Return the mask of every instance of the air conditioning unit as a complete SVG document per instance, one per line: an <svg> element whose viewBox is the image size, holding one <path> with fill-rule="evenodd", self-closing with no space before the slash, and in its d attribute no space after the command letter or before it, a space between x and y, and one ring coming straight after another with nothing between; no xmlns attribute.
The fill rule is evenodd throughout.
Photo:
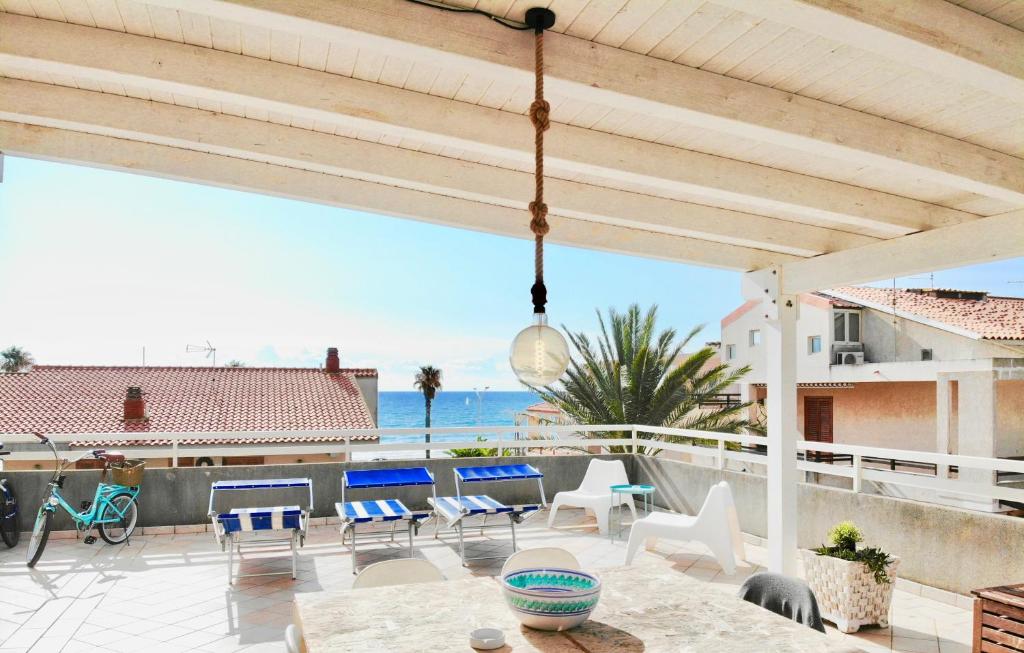
<svg viewBox="0 0 1024 653"><path fill-rule="evenodd" d="M836 365L855 365L864 363L864 352L836 352Z"/></svg>

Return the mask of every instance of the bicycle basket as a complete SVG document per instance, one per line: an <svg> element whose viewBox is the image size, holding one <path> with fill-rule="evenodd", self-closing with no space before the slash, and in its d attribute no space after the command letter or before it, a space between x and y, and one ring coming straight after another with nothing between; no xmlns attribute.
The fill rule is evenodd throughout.
<svg viewBox="0 0 1024 653"><path fill-rule="evenodd" d="M122 462L112 463L110 465L112 480L114 484L131 487L142 485L141 484L145 468L145 461L138 459L127 459Z"/></svg>

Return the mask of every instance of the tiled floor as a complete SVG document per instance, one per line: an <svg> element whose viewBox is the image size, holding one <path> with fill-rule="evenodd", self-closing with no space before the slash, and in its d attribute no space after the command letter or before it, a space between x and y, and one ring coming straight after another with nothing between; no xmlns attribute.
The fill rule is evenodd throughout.
<svg viewBox="0 0 1024 653"><path fill-rule="evenodd" d="M24 567L24 544L13 550L0 550L0 651L115 651L155 653L162 651L284 651L283 630L290 621L294 594L345 588L351 584L350 557L335 526L314 527L301 554L297 581L281 575L242 579L234 589L227 588L225 556L210 533L137 536L128 547L112 547L98 542L90 546L74 539L52 540L35 571ZM892 628L863 630L856 635L858 645L866 651L968 652L972 616L965 610L899 590L894 599ZM539 515L519 529L521 547L560 546L574 552L586 568L599 569L623 564L625 545L597 535L594 523L577 510L562 510L554 529L545 528L546 513ZM661 540L656 550L639 555L635 564L664 566L666 573L682 573L706 581L708 591L733 592L764 558L764 550L747 544L748 562L732 577L725 576L700 545L680 546ZM439 565L449 579L472 574L497 574L501 562L465 569L460 565L453 537L433 540L431 527L417 538L417 553ZM263 554L245 559L243 573L289 569L288 557ZM476 537L471 538L470 556L507 551L506 540ZM360 565L403 554L398 547L374 545L359 554ZM504 539L505 529L488 532L491 536ZM831 637L848 637L831 630Z"/></svg>

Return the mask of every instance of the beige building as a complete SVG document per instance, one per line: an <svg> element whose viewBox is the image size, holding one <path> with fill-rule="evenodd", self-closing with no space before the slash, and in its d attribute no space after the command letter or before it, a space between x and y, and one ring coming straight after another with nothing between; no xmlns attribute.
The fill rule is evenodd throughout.
<svg viewBox="0 0 1024 653"><path fill-rule="evenodd" d="M1024 298L995 297L986 293L951 290L895 289L847 287L799 295L797 326L798 429L805 440L889 448L1000 457L1024 456ZM756 303L748 301L722 320L721 359L733 366L750 365L753 370L738 390L744 399L757 400L765 398L765 354L761 335L765 320Z"/></svg>

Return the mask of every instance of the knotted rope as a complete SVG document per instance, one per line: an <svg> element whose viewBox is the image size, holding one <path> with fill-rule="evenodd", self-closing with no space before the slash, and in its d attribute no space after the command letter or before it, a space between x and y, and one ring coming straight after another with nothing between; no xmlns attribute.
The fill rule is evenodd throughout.
<svg viewBox="0 0 1024 653"><path fill-rule="evenodd" d="M535 98L529 109L529 115L535 130L535 200L528 205L532 216L530 227L535 236L535 284L532 290L536 312L543 312L543 306L546 301L546 292L543 281L543 239L550 229L547 219L548 206L543 202L544 180L543 152L544 133L550 126L550 105L544 98L543 63L543 29L537 29L535 35Z"/></svg>

